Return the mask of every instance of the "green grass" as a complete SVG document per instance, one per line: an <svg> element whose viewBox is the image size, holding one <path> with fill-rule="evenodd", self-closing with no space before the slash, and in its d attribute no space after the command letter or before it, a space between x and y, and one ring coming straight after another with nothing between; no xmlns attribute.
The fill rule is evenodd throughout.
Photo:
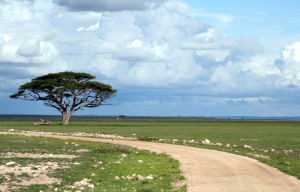
<svg viewBox="0 0 300 192"><path fill-rule="evenodd" d="M20 157L0 158L0 166L12 161L17 163L21 167L31 165L31 169L37 171L42 168L37 167L48 162L55 162L62 166L70 166L67 168L60 168L48 173L51 178L61 178L61 184L42 185L20 186L17 188L13 188L18 186L18 182L34 177L26 173L20 175L14 174L10 174L9 179L6 178L8 174L0 172L0 186L8 183L10 188L9 191L24 192L54 191L56 187L60 191L68 190L76 191L67 186L72 186L75 182L80 181L85 178L90 179L89 183L94 185L94 190L86 186L80 191L105 191L109 192L130 191L144 192L145 191L172 191L171 184L184 179L180 174L179 165L177 161L164 154L159 155L145 151L137 150L126 146L78 141L64 140L34 137L8 136L0 135L0 154L4 154L8 152L38 154L65 154L79 156L75 159L43 158L38 159L36 158ZM145 176L152 175L154 180L137 180L133 175L134 174ZM88 149L90 152L75 152L79 149ZM132 176L132 180L123 179L122 176ZM178 191L186 191L186 187L182 187ZM119 176L121 180L116 180L114 176ZM122 158L122 154L128 156ZM138 160L142 160L142 163L138 163ZM13 168L15 165L11 165Z"/></svg>
<svg viewBox="0 0 300 192"><path fill-rule="evenodd" d="M32 126L30 121L0 121L0 130L7 130L12 128L18 130L29 130L70 133L77 132L115 134L128 137L132 137L134 133L140 140L157 142L160 139L165 139L161 142L173 143L173 139L177 139L176 144L184 145L183 140L194 140L199 143L191 143L185 142L185 145L213 149L235 153L251 157L277 168L282 171L300 178L300 121L248 121L204 120L195 120L183 121L169 120L149 121L145 120L141 121L136 120L126 121L123 120L119 121L109 120L111 121L97 120L77 120L71 122L69 126L63 126L57 121L54 126ZM201 144L203 139L208 139L214 143L220 142L224 146L209 146ZM259 157L255 157L254 154L257 154L270 157L271 159L264 159ZM255 150L245 149L244 145L252 146ZM232 146L235 144L238 147L225 147L228 142ZM263 150L269 150L264 153Z"/></svg>

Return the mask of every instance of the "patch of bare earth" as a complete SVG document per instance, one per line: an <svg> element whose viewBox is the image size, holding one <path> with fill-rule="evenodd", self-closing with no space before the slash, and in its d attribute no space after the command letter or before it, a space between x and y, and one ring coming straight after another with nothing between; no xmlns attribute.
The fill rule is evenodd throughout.
<svg viewBox="0 0 300 192"><path fill-rule="evenodd" d="M246 153L249 155L253 157L264 159L268 160L272 159L268 156L262 155L250 153Z"/></svg>
<svg viewBox="0 0 300 192"><path fill-rule="evenodd" d="M56 135L68 136L67 135L82 137L89 137L104 138L109 139L126 140L136 140L139 138L133 137L124 137L119 135L113 134L114 135L109 134L93 133L78 132L68 133L51 132L47 132L31 131L26 131L22 130L20 131L12 129L8 130L8 132L13 133L22 133L31 134L31 133L35 134L39 134Z"/></svg>
<svg viewBox="0 0 300 192"><path fill-rule="evenodd" d="M46 184L54 184L59 183L62 181L60 179L56 178L49 177L48 174L53 172L57 169L64 168L71 168L68 166L64 165L60 165L56 162L44 162L37 164L30 164L26 166L22 166L16 163L17 162L10 161L4 165L0 165L0 175L5 177L5 182L1 184L0 189L0 191L6 192L23 186L37 185ZM26 175L26 177L23 176Z"/></svg>
<svg viewBox="0 0 300 192"><path fill-rule="evenodd" d="M61 179L49 177L48 174L53 173L56 169L60 169L71 168L65 164L59 164L56 162L43 162L35 164L31 164L23 166L13 161L9 161L4 165L0 165L0 176L5 177L5 182L0 185L0 191L5 192L25 186L35 185L50 184L59 184L61 181ZM46 158L73 159L79 157L75 155L57 154L42 154L22 153L18 153L8 152L6 153L0 153L0 158L31 158L35 159Z"/></svg>
<svg viewBox="0 0 300 192"><path fill-rule="evenodd" d="M68 186L66 187L72 191L77 190L75 191L79 191L84 190L88 188L88 189L93 190L95 186L89 182L91 182L91 179L84 178L80 181L78 181L73 184L73 185Z"/></svg>
<svg viewBox="0 0 300 192"><path fill-rule="evenodd" d="M186 180L180 180L180 181L173 183L172 184L172 188L173 190L177 190L181 188L187 184Z"/></svg>
<svg viewBox="0 0 300 192"><path fill-rule="evenodd" d="M260 139L248 139L242 138L239 140L244 141L260 141Z"/></svg>
<svg viewBox="0 0 300 192"><path fill-rule="evenodd" d="M91 152L90 150L86 149L79 149L74 152L80 153Z"/></svg>
<svg viewBox="0 0 300 192"><path fill-rule="evenodd" d="M7 153L0 153L0 158L32 158L36 159L41 158L56 158L71 159L79 157L75 155L58 154L40 154L24 153L17 153L9 152Z"/></svg>

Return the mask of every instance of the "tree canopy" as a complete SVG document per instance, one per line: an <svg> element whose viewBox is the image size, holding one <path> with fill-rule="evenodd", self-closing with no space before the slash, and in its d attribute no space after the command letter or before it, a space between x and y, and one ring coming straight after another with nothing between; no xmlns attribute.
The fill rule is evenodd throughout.
<svg viewBox="0 0 300 192"><path fill-rule="evenodd" d="M97 107L112 97L113 97L116 92L110 85L104 84L100 82L94 81L90 81L97 77L87 73L65 72L60 72L58 73L52 73L32 79L30 82L24 84L19 87L18 92L10 96L10 98L16 98L25 100L38 101L43 101L46 106L52 107L58 110L62 114L63 120L64 125L67 125L72 114L77 111L84 108L89 107L87 108Z"/></svg>

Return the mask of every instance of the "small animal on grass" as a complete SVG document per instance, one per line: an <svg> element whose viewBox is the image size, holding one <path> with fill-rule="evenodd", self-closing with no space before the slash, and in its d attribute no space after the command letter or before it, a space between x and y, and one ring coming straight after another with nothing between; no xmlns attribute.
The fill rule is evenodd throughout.
<svg viewBox="0 0 300 192"><path fill-rule="evenodd" d="M51 121L40 119L40 122L33 122L32 125L52 125Z"/></svg>

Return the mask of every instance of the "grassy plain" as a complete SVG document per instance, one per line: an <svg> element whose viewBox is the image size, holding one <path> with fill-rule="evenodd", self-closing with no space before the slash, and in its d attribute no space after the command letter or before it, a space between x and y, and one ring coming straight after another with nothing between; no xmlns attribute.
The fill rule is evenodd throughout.
<svg viewBox="0 0 300 192"><path fill-rule="evenodd" d="M63 126L57 121L54 126L32 126L30 121L17 121L13 120L9 121L0 121L0 130L7 130L11 129L20 130L71 133L77 132L115 134L127 137L136 137L141 140L172 143L219 150L234 153L251 157L277 168L282 171L300 178L300 121L269 121L257 120L253 121L245 120L191 120L162 119L158 120L117 120L73 120L69 126ZM204 139L208 139L213 143L221 143L223 146L209 145L203 145L202 142ZM225 147L228 143L231 147Z"/></svg>
<svg viewBox="0 0 300 192"><path fill-rule="evenodd" d="M27 192L54 191L95 191L110 192L133 191L139 192L172 191L172 184L184 178L180 174L178 162L164 154L158 155L152 153L118 145L67 140L62 140L45 138L10 136L0 135L0 190L6 191ZM48 184L46 182L57 179L61 181ZM62 155L75 156L71 158L63 157L58 157ZM185 187L181 187L178 191L186 191ZM147 175L153 178L147 179Z"/></svg>

